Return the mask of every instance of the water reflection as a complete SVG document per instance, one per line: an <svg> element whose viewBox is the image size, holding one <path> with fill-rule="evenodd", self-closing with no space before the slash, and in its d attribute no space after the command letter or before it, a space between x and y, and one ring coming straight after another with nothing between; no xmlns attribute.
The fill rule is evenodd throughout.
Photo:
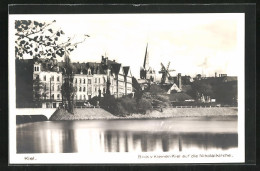
<svg viewBox="0 0 260 171"><path fill-rule="evenodd" d="M80 121L56 122L42 122L26 124L17 126L17 153L64 153L99 152L161 152L184 151L195 148L201 150L215 150L213 149L227 150L231 148L237 148L238 144L238 133L230 130L235 130L236 128L236 120L227 121L230 123L229 124L225 121L217 121L220 127L229 125L230 127L235 127L235 128L227 128L228 131L208 131L206 128L217 123L209 123L209 121L204 121L205 132L201 132L197 124L201 125L201 120L197 123L195 119L193 123L194 128L200 131L193 130L176 131L175 126L170 125L177 121L175 119L171 122L167 121L167 125L162 125L160 120L154 120L152 123L160 122L158 123L163 126L157 128L157 130L139 129L139 131L130 129L120 129L121 124L127 127L134 122L116 121L112 121L109 128L107 124L111 121ZM141 128L145 125L147 127L151 126L151 122L144 121L136 121L142 124ZM113 127L113 122L118 122L117 127ZM187 123L185 121L181 120L177 122ZM101 122L105 122L106 124L99 123Z"/></svg>

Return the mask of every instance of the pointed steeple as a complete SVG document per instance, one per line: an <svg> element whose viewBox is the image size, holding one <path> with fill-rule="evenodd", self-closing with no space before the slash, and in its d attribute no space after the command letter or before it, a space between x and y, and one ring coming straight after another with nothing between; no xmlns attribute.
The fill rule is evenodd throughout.
<svg viewBox="0 0 260 171"><path fill-rule="evenodd" d="M144 62L143 67L145 70L148 69L149 65L149 60L148 47L148 42L147 44L145 54Z"/></svg>

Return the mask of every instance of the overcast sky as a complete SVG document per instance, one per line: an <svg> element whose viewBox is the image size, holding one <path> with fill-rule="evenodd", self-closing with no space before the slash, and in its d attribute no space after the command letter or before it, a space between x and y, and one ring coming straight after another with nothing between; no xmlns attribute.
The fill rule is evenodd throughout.
<svg viewBox="0 0 260 171"><path fill-rule="evenodd" d="M139 78L139 72L140 68L143 64L146 46L148 42L149 61L158 74L161 62L166 65L170 61L170 69L174 69L177 71L170 73L174 76L178 73L182 73L182 75L189 75L193 76L200 73L209 76L213 76L215 72L219 73L225 73L229 75L237 75L244 58L244 14L108 14L88 14L86 15L27 15L18 17L23 18L49 21L56 20L55 27L59 27L64 31L66 36L75 36L79 41L84 34L90 35L85 42L79 45L71 54L72 61L86 62L91 61L95 62L100 62L101 56L106 54L109 59L114 59L125 66L130 66L134 76Z"/></svg>

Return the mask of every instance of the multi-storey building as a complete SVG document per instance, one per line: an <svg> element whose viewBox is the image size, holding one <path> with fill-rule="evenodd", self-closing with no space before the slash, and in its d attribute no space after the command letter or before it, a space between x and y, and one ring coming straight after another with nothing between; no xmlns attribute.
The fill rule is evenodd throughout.
<svg viewBox="0 0 260 171"><path fill-rule="evenodd" d="M62 99L61 89L63 77L62 76L62 72L60 72L59 67L55 67L51 69L53 70L48 69L41 64L42 63L35 62L34 66L33 75L33 79L35 80L39 80L39 82L34 82L34 87L39 87L37 91L38 91L39 96L36 97L36 93L35 91L33 100L35 101L40 100L42 103L42 107L45 108L55 108L62 104ZM41 85L36 85L36 84L40 84Z"/></svg>
<svg viewBox="0 0 260 171"><path fill-rule="evenodd" d="M122 97L123 95L132 94L132 75L129 67L122 67L119 63L110 60L106 57L102 57L101 63L87 62L89 63L72 63L73 73L73 85L75 89L75 96L74 98L75 102L85 102L96 96L101 96L102 98L107 91L109 81L109 88L110 94L116 97ZM39 77L42 84L44 88L41 90L43 95L41 98L43 108L55 108L62 105L62 99L61 87L63 82L62 71L64 67L65 62L59 62L56 66L49 70L43 67L41 63L34 63L34 79ZM115 66L119 67L119 70L117 74Z"/></svg>

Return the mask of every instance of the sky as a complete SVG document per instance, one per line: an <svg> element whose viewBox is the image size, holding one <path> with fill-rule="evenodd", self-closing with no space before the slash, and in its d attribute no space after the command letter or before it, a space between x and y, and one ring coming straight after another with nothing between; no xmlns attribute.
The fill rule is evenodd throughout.
<svg viewBox="0 0 260 171"><path fill-rule="evenodd" d="M19 16L20 18L35 19L43 21L49 21L56 20L56 23L51 27L60 28L65 32L65 36L71 37L75 37L75 41L83 40L84 34L91 35L84 42L78 45L78 48L71 52L71 59L75 62L100 62L102 54L111 59L123 64L123 66L130 66L133 76L139 78L140 67L144 64L145 49L148 43L149 60L150 66L155 69L157 74L161 67L160 63L166 65L170 62L170 69L177 70L170 73L173 77L178 74L195 76L197 74L202 74L206 76L213 76L217 71L217 74L226 74L234 76L238 75L244 56L244 14L232 13L212 14L100 14L70 15L33 15Z"/></svg>

